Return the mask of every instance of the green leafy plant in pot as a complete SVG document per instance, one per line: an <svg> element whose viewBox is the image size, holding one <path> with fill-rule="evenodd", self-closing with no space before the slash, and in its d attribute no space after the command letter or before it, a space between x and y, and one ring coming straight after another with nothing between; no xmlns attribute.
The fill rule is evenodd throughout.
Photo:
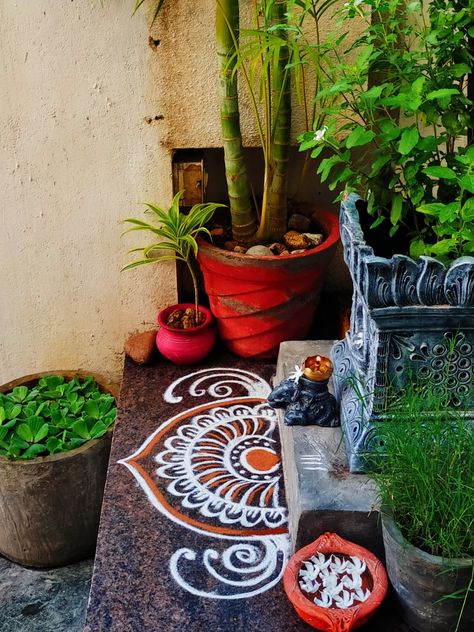
<svg viewBox="0 0 474 632"><path fill-rule="evenodd" d="M386 409L388 420L375 428L374 444L378 446L371 458L372 471L369 475L378 483L382 511L383 532L388 573L397 596L398 604L405 619L414 629L426 632L468 631L474 628L474 428L466 419L465 405L454 411L449 406L449 374L442 383L435 385L425 379L414 378L406 388L389 392ZM429 420L426 411L432 411Z"/></svg>
<svg viewBox="0 0 474 632"><path fill-rule="evenodd" d="M468 130L474 127L474 106L466 88L472 67L472 48L470 42L474 32L471 3L441 0L407 2L403 0L351 0L339 11L340 27L319 50L327 63L317 65L323 69L322 88L316 96L326 117L324 126L319 127L319 120L315 122L315 131L302 135L300 148L318 158L324 149L331 153L320 161L318 172L331 189L342 188L360 193L367 202L363 219L366 238L371 238L380 226L382 238L375 246L376 255L405 251L406 245L412 258L425 255L447 260L474 253L474 148L467 146ZM359 30L361 34L352 44L346 43L350 34ZM327 106L327 96L336 97L337 101Z"/></svg>
<svg viewBox="0 0 474 632"><path fill-rule="evenodd" d="M344 257L351 274L354 290L349 334L332 348L336 396L340 404L341 418L351 471L364 471L363 455L370 447L369 424L384 420L378 397L368 389L364 420L353 392L343 386L348 374L378 385L402 382L421 365L435 378L440 367L448 367L456 381L474 379L470 359L474 343L473 251L474 245L474 147L467 145L468 130L472 129L474 108L467 84L471 66L472 2L377 0L351 0L339 10L340 24L325 46L320 46L324 85L317 98L338 97L335 105L321 106L326 115L323 127L317 122L313 131L302 136L301 149L322 157L318 170L331 189L342 189L340 218ZM455 340L455 351L461 361L448 353L449 340ZM474 397L469 405L474 411Z"/></svg>
<svg viewBox="0 0 474 632"><path fill-rule="evenodd" d="M322 243L300 236L298 252L290 254L291 242L276 244L287 231L288 211L288 168L291 139L291 82L293 78L306 121L312 119L312 91L318 90L318 80L308 83L305 60L300 57L300 42L304 39L305 21L311 21L314 37L320 37L320 21L336 0L261 0L253 3L254 24L248 29L240 28L239 0L216 0L216 41L218 64L218 83L222 137L234 246L233 250L222 250L209 243L201 243L198 256L212 310L217 319L221 336L232 351L245 356L275 356L281 340L304 337L309 329L317 305L326 267L333 255L339 238L337 220L327 211L317 212L316 222L325 239ZM249 181L240 125L238 75L242 78L248 92L262 149L264 168L261 204L256 203ZM278 246L272 250L268 248L247 254L244 249L255 244ZM154 12L156 18L164 2L160 0ZM137 0L135 10L144 3ZM314 53L307 48L306 56Z"/></svg>
<svg viewBox="0 0 474 632"><path fill-rule="evenodd" d="M26 376L0 387L0 553L13 561L29 566L59 566L77 561L93 553L97 536L102 498L111 443L112 427L116 414L115 399L118 393L116 388L105 378L80 372L62 371Z"/></svg>
<svg viewBox="0 0 474 632"><path fill-rule="evenodd" d="M147 211L152 214L158 222L154 224L130 217L124 221L132 226L124 232L143 231L151 233L156 239L147 246L132 249L130 253L141 253L142 256L126 265L122 270L128 270L139 266L171 260L183 262L187 267L193 283L194 293L194 304L179 304L167 307L158 314L158 323L160 327L156 339L157 347L163 355L176 364L193 364L204 358L213 348L215 341L215 331L212 325L212 317L208 309L199 305L198 283L193 269L192 256L198 253L197 235L209 232L206 225L220 204L198 204L193 206L187 214L181 212L179 204L183 191L174 196L171 207L166 210L151 203L146 203Z"/></svg>

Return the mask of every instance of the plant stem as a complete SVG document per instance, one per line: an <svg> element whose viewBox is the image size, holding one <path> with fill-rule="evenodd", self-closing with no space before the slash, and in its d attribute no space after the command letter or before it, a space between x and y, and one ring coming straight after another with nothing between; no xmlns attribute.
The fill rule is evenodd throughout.
<svg viewBox="0 0 474 632"><path fill-rule="evenodd" d="M194 292L195 317L195 321L197 326L199 323L199 301L198 288L196 276L192 266L191 262L188 257L185 261L187 266L190 273L193 284Z"/></svg>
<svg viewBox="0 0 474 632"><path fill-rule="evenodd" d="M287 217L287 175L290 143L291 121L291 108L290 75L287 67L289 62L289 51L286 41L287 35L284 30L277 32L282 41L271 77L272 107L273 119L271 123L270 150L268 175L266 184L268 188L268 208L265 218L263 212L261 222L257 236L263 239L280 239L286 229ZM283 24L286 20L287 6L286 0L272 0L269 7L269 25Z"/></svg>
<svg viewBox="0 0 474 632"><path fill-rule="evenodd" d="M223 146L230 208L231 212L233 233L235 240L246 242L251 240L256 230L256 224L255 215L252 208L250 192L241 135L237 83L237 75L235 71L236 59L236 45L238 41L239 17L239 0L216 0L216 38L219 72L220 115Z"/></svg>

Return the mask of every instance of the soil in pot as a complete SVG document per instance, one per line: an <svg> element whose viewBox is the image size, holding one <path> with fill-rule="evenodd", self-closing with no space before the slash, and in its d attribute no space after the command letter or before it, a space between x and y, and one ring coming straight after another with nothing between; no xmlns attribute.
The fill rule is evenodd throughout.
<svg viewBox="0 0 474 632"><path fill-rule="evenodd" d="M171 306L161 311L157 318L159 329L156 338L156 345L161 354L176 365L192 365L204 359L211 351L214 346L216 338L216 333L212 320L212 313L206 308L199 305L199 324L195 326L195 310L193 304L185 303Z"/></svg>

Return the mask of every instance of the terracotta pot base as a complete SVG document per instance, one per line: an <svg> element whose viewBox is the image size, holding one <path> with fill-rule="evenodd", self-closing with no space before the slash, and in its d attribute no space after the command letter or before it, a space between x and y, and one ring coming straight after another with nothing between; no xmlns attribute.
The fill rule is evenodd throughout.
<svg viewBox="0 0 474 632"><path fill-rule="evenodd" d="M317 306L327 267L333 256L339 240L338 218L325 210L314 217L328 236L320 246L297 254L277 256L258 256L241 254L220 249L204 241L200 242L198 258L204 277L206 291L209 297L212 312L217 321L220 336L231 351L243 357L266 359L276 357L281 341L304 339L310 329Z"/></svg>

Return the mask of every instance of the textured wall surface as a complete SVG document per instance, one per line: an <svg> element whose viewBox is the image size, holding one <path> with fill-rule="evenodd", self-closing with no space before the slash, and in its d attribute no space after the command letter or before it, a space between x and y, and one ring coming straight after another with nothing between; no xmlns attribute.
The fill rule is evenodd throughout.
<svg viewBox="0 0 474 632"><path fill-rule="evenodd" d="M165 10L150 31L152 0L132 18L133 0L3 0L0 4L0 21L2 25L0 89L3 97L0 118L1 154L0 189L2 193L0 241L0 379L1 383L27 373L51 369L84 368L120 377L123 341L128 332L146 329L154 322L156 311L176 298L174 265L118 272L127 260L126 250L140 242L138 235L121 238L121 218L141 213L139 203L147 199L166 206L171 197L171 150L176 147L220 147L214 40L215 0L183 0L165 3ZM242 107L246 142L254 146L258 138L252 129L249 104Z"/></svg>
<svg viewBox="0 0 474 632"><path fill-rule="evenodd" d="M4 382L20 375L48 369L83 368L119 376L121 372L121 353L126 333L145 328L154 322L156 310L175 299L174 264L119 273L127 258L126 251L140 240L138 236L121 239L120 219L141 212L140 201L154 199L166 205L171 195L171 160L168 150L160 145L162 130L144 120L155 115L156 88L150 78L150 62L154 52L148 47L147 15L143 12L131 18L131 0L23 1L4 0L0 5L2 36L0 41L2 102L0 127L1 147L0 189L2 193L0 225L0 382Z"/></svg>

